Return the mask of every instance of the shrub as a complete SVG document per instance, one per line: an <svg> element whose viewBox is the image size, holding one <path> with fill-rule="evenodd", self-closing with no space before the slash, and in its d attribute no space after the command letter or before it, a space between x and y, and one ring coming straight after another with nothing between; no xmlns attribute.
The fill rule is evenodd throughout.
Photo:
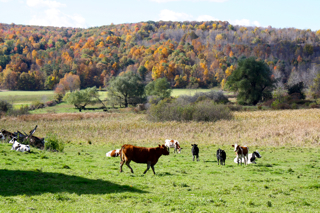
<svg viewBox="0 0 320 213"><path fill-rule="evenodd" d="M215 104L213 101L207 100L202 101L195 104L190 103L183 99L177 99L170 102L164 100L160 101L157 105L152 104L147 113L148 115L148 119L152 121L173 121L171 120L180 121L188 121L192 120L199 121L216 121L222 119L228 119L232 118L229 108L223 105Z"/></svg>
<svg viewBox="0 0 320 213"><path fill-rule="evenodd" d="M13 109L9 110L6 114L9 116L17 116L22 115L29 114L29 109L28 105L24 105L26 106L22 106L18 109Z"/></svg>
<svg viewBox="0 0 320 213"><path fill-rule="evenodd" d="M12 104L11 104L4 100L0 100L0 112L7 112L13 108Z"/></svg>
<svg viewBox="0 0 320 213"><path fill-rule="evenodd" d="M244 108L240 105L232 104L228 104L227 107L232 111L240 111Z"/></svg>
<svg viewBox="0 0 320 213"><path fill-rule="evenodd" d="M203 93L205 92L196 93L196 94L192 96L184 95L178 97L177 99L182 99L190 103L193 103L205 100L206 99L214 101L214 102L224 104L228 102L228 98L224 95L222 91L217 91L219 92L214 91L210 91Z"/></svg>
<svg viewBox="0 0 320 213"><path fill-rule="evenodd" d="M58 151L62 152L64 149L64 143L61 141L59 141L58 136L55 134L49 133L45 139L45 145L44 149L50 151Z"/></svg>
<svg viewBox="0 0 320 213"><path fill-rule="evenodd" d="M219 120L224 119L228 120L232 118L232 115L229 109L229 108L224 105L219 104L215 104L214 102L206 100L203 101L196 104L193 116L193 120L198 121L215 121Z"/></svg>
<svg viewBox="0 0 320 213"><path fill-rule="evenodd" d="M295 103L294 102L291 106L292 109L298 109L298 105Z"/></svg>
<svg viewBox="0 0 320 213"><path fill-rule="evenodd" d="M49 101L45 103L45 106L52 107L50 106L55 106L57 103L54 99L53 101Z"/></svg>
<svg viewBox="0 0 320 213"><path fill-rule="evenodd" d="M305 87L303 83L304 82L299 82L299 83L292 85L288 87L288 93L289 95L294 94L299 94L299 98L301 99L305 99L305 93L304 95L303 90Z"/></svg>
<svg viewBox="0 0 320 213"><path fill-rule="evenodd" d="M64 94L60 93L55 93L54 98L59 104L62 100L64 96Z"/></svg>
<svg viewBox="0 0 320 213"><path fill-rule="evenodd" d="M275 100L271 105L272 109L291 109L291 106L289 104L282 102L278 100Z"/></svg>
<svg viewBox="0 0 320 213"><path fill-rule="evenodd" d="M39 101L33 101L31 105L30 106L30 110L40 109L45 107L45 105Z"/></svg>
<svg viewBox="0 0 320 213"><path fill-rule="evenodd" d="M318 108L318 105L316 103L312 103L308 105L310 106L308 107L313 108Z"/></svg>

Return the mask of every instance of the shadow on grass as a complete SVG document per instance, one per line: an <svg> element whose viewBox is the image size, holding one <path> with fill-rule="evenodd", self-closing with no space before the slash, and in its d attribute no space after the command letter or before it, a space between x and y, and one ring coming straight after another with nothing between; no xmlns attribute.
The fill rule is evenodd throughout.
<svg viewBox="0 0 320 213"><path fill-rule="evenodd" d="M84 194L96 194L119 193L125 192L144 193L148 192L125 185L120 185L107 181L103 180L99 180L89 179L81 177L68 175L59 173L51 173L36 171L5 170L0 170L0 195L3 196L30 195L39 195L45 193L58 193L62 192L75 193L79 195Z"/></svg>

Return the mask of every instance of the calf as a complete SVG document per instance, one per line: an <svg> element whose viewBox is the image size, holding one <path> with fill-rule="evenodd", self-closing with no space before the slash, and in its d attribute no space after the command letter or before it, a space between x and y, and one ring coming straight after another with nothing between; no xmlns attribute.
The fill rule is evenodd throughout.
<svg viewBox="0 0 320 213"><path fill-rule="evenodd" d="M192 148L191 152L192 150L193 160L193 162L195 157L196 157L198 162L199 160L199 149L197 145L198 144L191 144Z"/></svg>
<svg viewBox="0 0 320 213"><path fill-rule="evenodd" d="M248 159L247 164L251 164L252 163L256 164L256 160L257 158L261 158L262 157L258 151L256 151L248 155ZM237 163L237 158L236 159L235 157L234 162ZM242 157L241 161L244 163L244 159Z"/></svg>
<svg viewBox="0 0 320 213"><path fill-rule="evenodd" d="M220 147L217 151L217 155L216 153L217 157L218 164L219 166L219 161L221 165L225 165L226 155L225 151L220 149Z"/></svg>
<svg viewBox="0 0 320 213"><path fill-rule="evenodd" d="M177 140L173 140L167 139L165 141L165 145L168 149L173 148L174 148L174 153L177 152L177 153L181 153L181 149L182 149L180 146L178 141Z"/></svg>
<svg viewBox="0 0 320 213"><path fill-rule="evenodd" d="M158 160L161 156L162 155L169 155L169 153L168 148L164 145L159 145L158 147L152 148L148 148L135 146L127 144L123 145L120 151L120 160L121 158L120 167L120 172L122 172L122 167L125 162L128 167L129 167L132 173L134 173L132 168L130 166L130 162L133 161L137 163L146 163L148 168L144 171L144 175L149 169L151 165L151 167L155 176L154 164L155 165L158 161Z"/></svg>
<svg viewBox="0 0 320 213"><path fill-rule="evenodd" d="M234 151L236 152L237 158L236 156L237 160L238 166L241 160L241 166L242 164L242 158L244 158L244 161L245 165L247 164L248 160L248 156L249 148L246 146L241 146L236 144L231 146L234 147Z"/></svg>
<svg viewBox="0 0 320 213"><path fill-rule="evenodd" d="M11 150L14 150L22 152L30 152L30 149L29 145L20 144L17 140L14 140L16 138L11 139L15 141L13 143Z"/></svg>
<svg viewBox="0 0 320 213"><path fill-rule="evenodd" d="M112 150L106 153L106 157L118 157L120 154L120 149L115 149L117 150Z"/></svg>

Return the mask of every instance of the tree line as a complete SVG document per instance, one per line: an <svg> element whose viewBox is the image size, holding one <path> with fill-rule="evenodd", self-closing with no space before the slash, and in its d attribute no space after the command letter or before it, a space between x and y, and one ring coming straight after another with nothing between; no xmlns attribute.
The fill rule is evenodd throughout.
<svg viewBox="0 0 320 213"><path fill-rule="evenodd" d="M107 87L113 77L122 75L129 72L137 74L142 80L146 84L160 78L166 78L172 88L179 88L194 87L208 88L219 85L224 89L228 77L236 70L238 62L245 58L253 57L265 63L271 71L272 78L277 79L279 86L301 82L310 87L318 73L320 61L320 48L319 43L320 31L303 30L291 28L278 29L274 28L234 26L227 22L220 21L194 22L149 21L147 22L133 23L95 27L87 29L75 28L36 26L8 24L0 24L0 87L12 90L50 90L55 89L60 92L91 87Z"/></svg>

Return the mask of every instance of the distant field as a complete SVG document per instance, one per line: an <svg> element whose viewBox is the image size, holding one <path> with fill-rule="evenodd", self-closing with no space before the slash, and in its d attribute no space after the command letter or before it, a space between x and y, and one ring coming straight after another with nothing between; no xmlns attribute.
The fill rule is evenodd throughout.
<svg viewBox="0 0 320 213"><path fill-rule="evenodd" d="M4 91L0 92L0 100L5 100L14 105L15 108L18 108L23 105L29 105L33 102L35 101L46 102L52 100L54 96L54 92L52 91ZM212 89L173 89L172 92L172 96L176 97L182 95L193 95L198 92L207 92L211 90ZM107 92L103 91L99 91L100 99L103 100L107 98ZM70 111L63 111L56 110L56 112L72 112ZM45 109L40 113L47 112L47 109ZM219 89L215 88L214 90L218 91Z"/></svg>

